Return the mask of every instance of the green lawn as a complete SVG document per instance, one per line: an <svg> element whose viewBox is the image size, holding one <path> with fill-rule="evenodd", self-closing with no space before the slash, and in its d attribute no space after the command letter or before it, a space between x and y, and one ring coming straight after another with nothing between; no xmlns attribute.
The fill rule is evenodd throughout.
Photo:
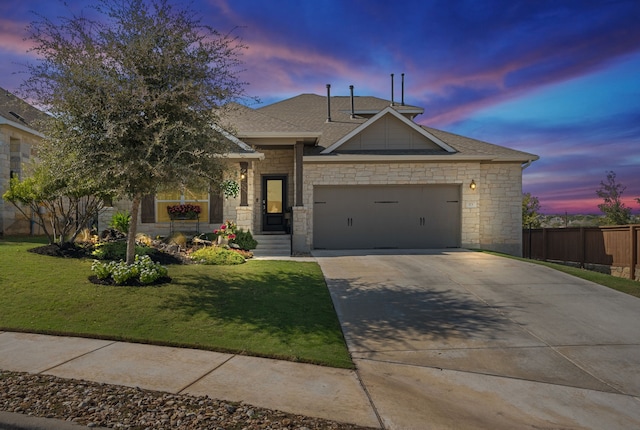
<svg viewBox="0 0 640 430"><path fill-rule="evenodd" d="M236 266L171 265L168 271L174 282L158 286L136 287L99 286L88 282L91 261L49 257L26 252L39 244L29 243L29 238L0 238L0 329L106 338L149 343L192 347L307 362L345 368L353 368L327 288L318 265L314 263L283 261L252 261Z"/></svg>

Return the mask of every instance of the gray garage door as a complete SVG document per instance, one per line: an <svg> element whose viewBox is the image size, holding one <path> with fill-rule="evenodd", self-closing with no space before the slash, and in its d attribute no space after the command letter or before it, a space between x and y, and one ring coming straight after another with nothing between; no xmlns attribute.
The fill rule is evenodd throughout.
<svg viewBox="0 0 640 430"><path fill-rule="evenodd" d="M313 222L314 228L314 249L367 249L380 248L425 249L459 247L461 224L460 185L431 185L381 186L315 186Z"/></svg>

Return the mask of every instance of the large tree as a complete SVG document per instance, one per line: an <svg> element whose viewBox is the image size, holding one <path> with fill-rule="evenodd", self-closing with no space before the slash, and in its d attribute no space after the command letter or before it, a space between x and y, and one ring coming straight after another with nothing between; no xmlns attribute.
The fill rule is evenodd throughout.
<svg viewBox="0 0 640 430"><path fill-rule="evenodd" d="M142 197L164 188L190 185L204 187L220 179L224 166L221 154L226 151L228 142L219 131L220 112L226 103L243 95L244 84L237 79L243 45L236 37L221 34L201 22L194 11L171 4L168 0L98 0L91 10L61 18L56 22L41 16L28 27L38 60L29 66L30 77L24 83L23 90L53 116L47 131L47 142L80 162L93 182L132 201L131 222L128 238L127 263L133 262L139 209Z"/></svg>
<svg viewBox="0 0 640 430"><path fill-rule="evenodd" d="M531 195L531 193L524 193L522 201L522 220L523 228L529 227L532 228L540 228L541 224L540 219L540 212L541 206L538 197Z"/></svg>
<svg viewBox="0 0 640 430"><path fill-rule="evenodd" d="M596 192L599 197L603 199L603 203L597 206L602 211L605 216L605 223L612 225L620 225L629 224L631 217L631 208L625 206L622 201L621 197L626 187L616 181L616 173L610 170L606 175L606 182L601 180L600 187Z"/></svg>

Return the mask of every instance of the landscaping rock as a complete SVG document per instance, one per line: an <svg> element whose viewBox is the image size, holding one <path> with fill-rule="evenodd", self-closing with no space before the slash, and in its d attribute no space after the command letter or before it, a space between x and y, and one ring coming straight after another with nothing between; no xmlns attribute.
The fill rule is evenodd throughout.
<svg viewBox="0 0 640 430"><path fill-rule="evenodd" d="M255 429L360 430L364 427L291 414L242 404L233 404L203 396L180 395L91 382L64 379L48 375L0 371L0 410L28 415L65 420L92 427L102 427L126 429L163 429L168 428L188 430L229 429Z"/></svg>

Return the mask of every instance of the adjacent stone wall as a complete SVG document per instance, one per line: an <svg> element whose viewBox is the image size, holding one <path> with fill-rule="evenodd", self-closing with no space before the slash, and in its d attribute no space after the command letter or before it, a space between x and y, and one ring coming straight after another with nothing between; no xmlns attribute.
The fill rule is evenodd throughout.
<svg viewBox="0 0 640 430"><path fill-rule="evenodd" d="M37 145L40 140L40 138L32 134L9 125L0 125L0 233L7 234L30 234L31 226L30 220L25 218L13 205L4 201L1 196L8 189L11 171L17 172L23 178L23 166L36 156Z"/></svg>
<svg viewBox="0 0 640 430"><path fill-rule="evenodd" d="M10 161L10 151L8 134L4 127L0 127L0 195L4 193L8 189L9 185ZM9 213L8 208L10 204L5 202L0 196L0 235L5 231L5 218L9 218L12 214Z"/></svg>

